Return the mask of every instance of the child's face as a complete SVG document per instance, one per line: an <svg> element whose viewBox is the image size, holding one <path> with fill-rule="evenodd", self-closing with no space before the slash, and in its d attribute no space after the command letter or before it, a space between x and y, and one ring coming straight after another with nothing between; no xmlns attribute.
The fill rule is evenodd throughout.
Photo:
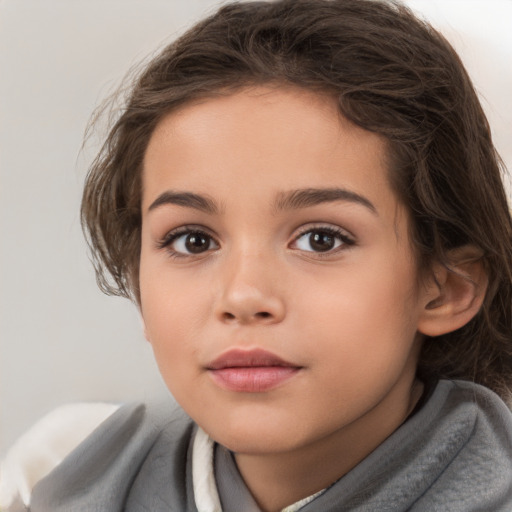
<svg viewBox="0 0 512 512"><path fill-rule="evenodd" d="M376 135L356 127L340 118L334 100L292 88L271 89L259 87L187 106L163 119L151 138L144 162L143 220L140 271L141 308L147 332L164 379L178 402L214 439L238 452L261 453L291 450L343 438L382 435L396 427L408 412L421 336L416 331L425 300L408 236L408 217L387 180L385 143Z"/></svg>

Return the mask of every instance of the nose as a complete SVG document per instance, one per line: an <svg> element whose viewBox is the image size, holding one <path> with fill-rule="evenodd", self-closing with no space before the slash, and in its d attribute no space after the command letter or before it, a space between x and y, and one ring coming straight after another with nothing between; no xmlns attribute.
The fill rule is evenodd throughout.
<svg viewBox="0 0 512 512"><path fill-rule="evenodd" d="M270 261L259 254L250 255L246 254L225 262L225 267L220 285L221 291L216 307L216 315L223 323L244 325L257 324L272 324L281 322L285 316L285 305L283 297L279 290L279 283L276 278L276 270Z"/></svg>

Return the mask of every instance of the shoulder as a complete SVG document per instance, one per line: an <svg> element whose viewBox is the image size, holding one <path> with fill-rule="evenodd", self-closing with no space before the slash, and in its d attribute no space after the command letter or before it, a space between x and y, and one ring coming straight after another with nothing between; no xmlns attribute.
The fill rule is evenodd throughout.
<svg viewBox="0 0 512 512"><path fill-rule="evenodd" d="M499 396L487 388L470 382L460 381L451 382L452 387L447 404L452 412L451 421L466 422L472 426L464 452L468 459L482 467L492 462L494 466L492 472L499 473L501 468L505 473L508 484L512 486L512 412Z"/></svg>
<svg viewBox="0 0 512 512"><path fill-rule="evenodd" d="M335 510L331 504L342 505L342 509L358 511L366 510L432 512L474 512L479 511L510 512L512 508L512 419L510 411L497 395L485 388L468 382L440 380L423 406L386 440L346 475L314 501L318 510Z"/></svg>
<svg viewBox="0 0 512 512"><path fill-rule="evenodd" d="M190 420L173 405L167 403L162 407L134 403L121 406L101 403L97 404L71 404L56 409L42 419L15 443L0 465L0 508L7 511L13 503L28 505L34 494L34 489L44 482L69 482L80 478L86 472L91 479L95 471L104 470L108 464L124 464L130 468L130 461L137 457L142 458L154 441L169 423L173 424L170 430L178 437L185 431Z"/></svg>
<svg viewBox="0 0 512 512"><path fill-rule="evenodd" d="M430 458L435 457L438 464L437 475L428 491L416 504L417 510L449 510L460 511L481 510L508 511L512 509L512 413L506 404L495 393L484 387L467 381L440 381L434 394L426 407L432 406L432 411L437 411L433 429L427 431L430 441L427 445ZM423 421L428 421L429 410L424 410Z"/></svg>
<svg viewBox="0 0 512 512"><path fill-rule="evenodd" d="M508 405L497 395L492 391L485 387L472 382L456 380L454 381L441 381L438 385L439 390L438 394L442 402L443 409L450 413L451 418L464 419L471 422L472 426L471 433L473 437L483 434L493 434L503 439L510 450L512 446L512 413Z"/></svg>
<svg viewBox="0 0 512 512"><path fill-rule="evenodd" d="M100 424L118 409L118 405L103 403L76 403L61 406L47 414L18 439L0 463L0 508L5 509L16 500L21 500L24 504L28 503L32 489L37 482L49 473Z"/></svg>
<svg viewBox="0 0 512 512"><path fill-rule="evenodd" d="M434 393L421 412L419 420L425 423L432 419L432 429L444 435L450 434L461 444L458 450L459 458L474 456L477 452L485 453L485 460L502 461L510 466L512 459L512 412L499 396L487 388L471 382L457 380L453 381L441 380L438 384Z"/></svg>

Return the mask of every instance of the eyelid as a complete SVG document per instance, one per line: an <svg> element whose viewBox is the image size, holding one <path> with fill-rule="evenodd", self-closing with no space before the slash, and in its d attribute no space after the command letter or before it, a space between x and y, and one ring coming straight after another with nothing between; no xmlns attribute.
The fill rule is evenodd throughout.
<svg viewBox="0 0 512 512"><path fill-rule="evenodd" d="M298 233L294 235L292 241L287 245L289 246L293 244L303 236L309 233L317 231L323 231L331 234L341 240L341 246L333 250L329 250L324 252L316 251L306 251L314 253L318 257L326 257L348 248L356 244L355 238L348 230L332 224L319 222L317 223L308 223L298 228ZM211 230L201 225L194 224L192 225L185 225L174 228L169 231L160 239L156 241L156 247L160 250L166 250L170 256L177 257L199 256L213 251L210 249L201 253L194 255L171 250L169 246L180 237L189 233L199 233L209 237L216 246L213 250L220 248L220 244L216 236L212 234Z"/></svg>
<svg viewBox="0 0 512 512"><path fill-rule="evenodd" d="M308 232L317 230L321 230L330 231L342 235L347 238L355 241L355 237L350 231L335 224L328 222L316 222L314 221L306 223L295 229L299 233L295 236L298 237Z"/></svg>
<svg viewBox="0 0 512 512"><path fill-rule="evenodd" d="M170 256L176 257L199 256L212 250L203 251L205 253L191 254L183 253L170 249L170 245L180 237L189 233L197 233L208 236L215 244L218 248L220 244L216 237L211 232L208 228L200 225L184 225L175 228L169 231L160 239L156 241L156 247L160 250L167 250Z"/></svg>
<svg viewBox="0 0 512 512"><path fill-rule="evenodd" d="M324 231L340 239L342 242L341 246L333 250L323 252L317 251L306 251L314 254L318 257L326 257L335 254L348 248L356 244L356 239L349 231L333 224L317 223L311 223L298 228L299 231L293 238L290 245L296 242L305 235L317 231Z"/></svg>

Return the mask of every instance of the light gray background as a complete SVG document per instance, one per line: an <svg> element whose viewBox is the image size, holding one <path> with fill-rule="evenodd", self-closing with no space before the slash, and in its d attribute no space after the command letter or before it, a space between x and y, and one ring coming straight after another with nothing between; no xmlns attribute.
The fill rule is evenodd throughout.
<svg viewBox="0 0 512 512"><path fill-rule="evenodd" d="M148 344L144 341L136 309L125 299L105 297L97 290L79 224L78 212L83 176L95 149L93 142L80 152L85 127L94 108L114 89L131 66L174 37L220 2L207 0L0 0L0 453L39 416L61 403L81 401L122 401L151 398L165 391L160 379ZM463 58L478 88L492 125L497 146L510 168L512 160L512 0L411 0L407 3L426 15L449 38Z"/></svg>

